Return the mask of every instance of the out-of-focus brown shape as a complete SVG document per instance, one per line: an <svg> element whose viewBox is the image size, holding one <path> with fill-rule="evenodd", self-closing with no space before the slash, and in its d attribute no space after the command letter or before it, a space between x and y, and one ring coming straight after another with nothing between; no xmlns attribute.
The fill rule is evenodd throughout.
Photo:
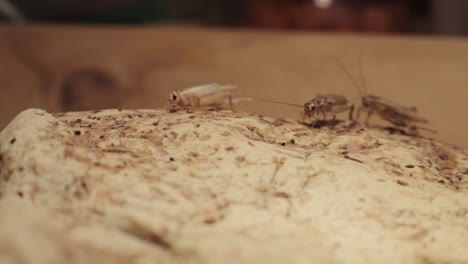
<svg viewBox="0 0 468 264"><path fill-rule="evenodd" d="M384 32L388 33L393 32L403 32L408 30L408 7L401 3L394 4L371 4L363 8L361 20L362 20L362 30L365 32Z"/></svg>
<svg viewBox="0 0 468 264"><path fill-rule="evenodd" d="M60 88L62 94L60 97L63 110L68 111L78 111L82 110L93 109L97 106L100 108L119 108L125 100L123 91L119 88L119 84L115 77L106 72L92 69L83 69L69 74L63 81Z"/></svg>
<svg viewBox="0 0 468 264"><path fill-rule="evenodd" d="M264 0L249 1L246 12L246 24L250 26L281 29L288 28L300 29L350 31L378 32L382 33L403 32L408 29L408 3L404 1L396 1L392 3L378 4L369 4L361 6L339 3L335 1L328 7L320 7L313 1Z"/></svg>
<svg viewBox="0 0 468 264"><path fill-rule="evenodd" d="M258 1L252 1L247 5L246 14L246 24L255 26L259 27L272 28L286 28L290 26L290 21L287 15L287 11L289 6L288 1L266 0L262 0Z"/></svg>

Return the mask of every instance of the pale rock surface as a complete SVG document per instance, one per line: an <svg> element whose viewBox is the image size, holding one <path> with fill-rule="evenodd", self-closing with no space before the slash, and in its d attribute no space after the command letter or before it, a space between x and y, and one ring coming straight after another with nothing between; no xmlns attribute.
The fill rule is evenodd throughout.
<svg viewBox="0 0 468 264"><path fill-rule="evenodd" d="M0 263L468 263L468 155L466 150L429 139L411 137L380 128L348 127L342 125L312 129L292 120L275 120L251 114L203 111L168 113L162 110L112 110L58 114L52 115L40 109L30 109L19 114L0 135Z"/></svg>

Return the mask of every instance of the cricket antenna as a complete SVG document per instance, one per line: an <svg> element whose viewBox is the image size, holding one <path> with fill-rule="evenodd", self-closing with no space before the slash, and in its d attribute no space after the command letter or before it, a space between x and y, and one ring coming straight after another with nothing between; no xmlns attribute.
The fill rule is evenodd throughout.
<svg viewBox="0 0 468 264"><path fill-rule="evenodd" d="M297 104L282 102L271 100L264 99L256 97L250 96L247 97L251 98L252 98L252 99L266 102L279 104L291 106L303 108L304 106Z"/></svg>
<svg viewBox="0 0 468 264"><path fill-rule="evenodd" d="M342 61L335 56L334 57L335 61L336 61L342 70L352 82L355 86L358 92L361 97L364 96L364 92L362 90L361 92L361 87L358 82L354 79L350 73L346 68Z"/></svg>

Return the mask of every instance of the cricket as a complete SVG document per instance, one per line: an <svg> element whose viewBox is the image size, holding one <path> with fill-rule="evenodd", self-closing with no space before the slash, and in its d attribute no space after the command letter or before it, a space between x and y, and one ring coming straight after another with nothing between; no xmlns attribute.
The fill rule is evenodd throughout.
<svg viewBox="0 0 468 264"><path fill-rule="evenodd" d="M310 119L314 119L313 124L320 120L327 121L327 114L332 114L332 121L334 121L336 117L336 114L350 110L349 111L349 120L353 120L354 105L348 103L348 101L345 96L330 94L325 95L319 95L314 98L308 102L304 104L304 108L302 116L302 120L310 121ZM319 119L318 115L321 115L322 119Z"/></svg>
<svg viewBox="0 0 468 264"><path fill-rule="evenodd" d="M233 104L243 100L251 100L247 98L233 99L234 91L239 88L234 85L223 85L216 83L206 84L192 87L179 91L174 91L169 94L168 98L169 108L172 109L184 109L207 107L212 107L219 110L223 104L228 104L230 109L234 112Z"/></svg>
<svg viewBox="0 0 468 264"><path fill-rule="evenodd" d="M362 67L361 60L359 58L359 62L360 84L353 78L351 74L346 68L342 61L335 57L336 62L338 63L340 67L351 81L358 92L361 99L361 105L357 112L356 119L359 119L361 111L365 111L367 114L364 124L367 126L372 115L376 114L382 119L387 121L396 126L409 129L410 134L415 135L419 135L418 129L424 129L430 131L432 130L416 126L417 123L428 123L427 119L418 116L417 109L414 107L403 106L388 99L366 93L366 90Z"/></svg>
<svg viewBox="0 0 468 264"><path fill-rule="evenodd" d="M282 102L263 99L262 98L252 97L250 98L257 100L280 104L298 107L303 108L300 114L302 122L306 123L311 122L311 127L315 127L316 123L322 120L325 124L328 121L334 121L336 117L336 114L350 110L349 111L349 119L353 120L354 105L348 103L348 101L345 96L330 94L324 95L318 95L303 105ZM328 114L332 114L332 118L330 120L326 118Z"/></svg>

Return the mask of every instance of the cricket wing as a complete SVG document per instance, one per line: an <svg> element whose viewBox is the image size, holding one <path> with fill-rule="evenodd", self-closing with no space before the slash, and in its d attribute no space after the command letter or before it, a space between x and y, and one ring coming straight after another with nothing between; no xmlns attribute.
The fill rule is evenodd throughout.
<svg viewBox="0 0 468 264"><path fill-rule="evenodd" d="M376 96L371 96L374 101L378 102L383 105L390 107L391 109L399 114L409 116L416 116L417 114L416 108L412 107L408 107L395 102L388 99Z"/></svg>
<svg viewBox="0 0 468 264"><path fill-rule="evenodd" d="M237 89L238 87L234 85L222 85L215 83L211 83L209 84L201 85L193 87L188 88L182 91L181 93L182 95L187 94L192 94L197 96L201 98L204 97L211 96L216 94L225 92L231 90Z"/></svg>
<svg viewBox="0 0 468 264"><path fill-rule="evenodd" d="M398 105L400 104L393 103L392 108L394 108L394 111L403 116L405 116L413 122L428 123L428 120L419 116L418 115L417 109L414 107L409 107Z"/></svg>
<svg viewBox="0 0 468 264"><path fill-rule="evenodd" d="M403 126L408 126L410 122L411 123L417 122L422 123L428 123L428 120L424 118L418 116L414 109L408 108L399 108L392 106L390 107L386 107L384 112L385 114L381 117L386 120L396 125Z"/></svg>

